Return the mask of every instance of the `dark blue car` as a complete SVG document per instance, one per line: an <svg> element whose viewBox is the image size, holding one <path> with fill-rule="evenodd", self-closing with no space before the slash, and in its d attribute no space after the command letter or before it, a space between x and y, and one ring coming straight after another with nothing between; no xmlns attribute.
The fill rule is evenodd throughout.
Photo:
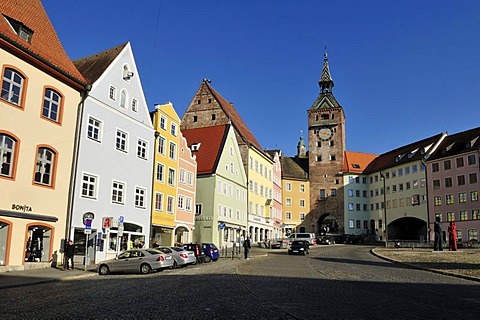
<svg viewBox="0 0 480 320"><path fill-rule="evenodd" d="M218 249L215 244L211 243L202 243L202 247L204 252L205 253L207 262L210 262L207 260L217 261L219 257L219 253Z"/></svg>

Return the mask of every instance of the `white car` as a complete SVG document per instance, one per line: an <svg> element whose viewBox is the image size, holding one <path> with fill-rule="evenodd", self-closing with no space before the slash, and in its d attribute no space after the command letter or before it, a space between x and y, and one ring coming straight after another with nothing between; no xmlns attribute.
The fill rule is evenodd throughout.
<svg viewBox="0 0 480 320"><path fill-rule="evenodd" d="M123 252L116 258L104 261L101 262L98 267L98 271L99 275L105 275L118 272L133 273L138 273L147 274L154 270L161 270L173 267L174 261L171 255L163 253L154 249L132 249Z"/></svg>

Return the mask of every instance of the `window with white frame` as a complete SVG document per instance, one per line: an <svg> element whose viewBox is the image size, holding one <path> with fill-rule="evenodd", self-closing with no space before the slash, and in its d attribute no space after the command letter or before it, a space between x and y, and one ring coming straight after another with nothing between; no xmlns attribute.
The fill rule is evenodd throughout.
<svg viewBox="0 0 480 320"><path fill-rule="evenodd" d="M156 171L156 178L157 182L164 182L165 165L159 162L157 162Z"/></svg>
<svg viewBox="0 0 480 320"><path fill-rule="evenodd" d="M349 229L354 229L354 221L355 220L351 219L349 221Z"/></svg>
<svg viewBox="0 0 480 320"><path fill-rule="evenodd" d="M115 144L116 150L118 150L123 152L127 152L128 138L128 134L125 132L119 129L117 129L116 132L116 146Z"/></svg>
<svg viewBox="0 0 480 320"><path fill-rule="evenodd" d="M300 192L304 193L305 191L305 185L304 184L300 184L299 188L300 186Z"/></svg>
<svg viewBox="0 0 480 320"><path fill-rule="evenodd" d="M192 210L192 198L188 197L185 197L185 209L187 212L191 212Z"/></svg>
<svg viewBox="0 0 480 320"><path fill-rule="evenodd" d="M286 191L291 191L292 190L292 186L291 183L287 182L286 185Z"/></svg>
<svg viewBox="0 0 480 320"><path fill-rule="evenodd" d="M179 195L178 198L178 208L182 210L184 209L185 203L185 197L183 195Z"/></svg>
<svg viewBox="0 0 480 320"><path fill-rule="evenodd" d="M115 87L111 85L109 88L109 98L114 101L116 100L116 89Z"/></svg>
<svg viewBox="0 0 480 320"><path fill-rule="evenodd" d="M305 213L300 213L300 220L303 221L305 220Z"/></svg>
<svg viewBox="0 0 480 320"><path fill-rule="evenodd" d="M177 136L177 124L172 122L171 125L171 135L173 136Z"/></svg>
<svg viewBox="0 0 480 320"><path fill-rule="evenodd" d="M187 183L189 186L193 186L193 174L190 172L188 172L187 179Z"/></svg>
<svg viewBox="0 0 480 320"><path fill-rule="evenodd" d="M161 136L158 139L158 147L157 152L163 155L167 154L166 153L166 138Z"/></svg>
<svg viewBox="0 0 480 320"><path fill-rule="evenodd" d="M82 185L81 196L85 198L97 199L97 183L98 177L94 175L83 173L82 178Z"/></svg>
<svg viewBox="0 0 480 320"><path fill-rule="evenodd" d="M175 186L175 169L171 168L169 168L168 171L168 185L173 186Z"/></svg>
<svg viewBox="0 0 480 320"><path fill-rule="evenodd" d="M141 159L147 160L147 152L148 142L144 140L139 138L137 142L137 157Z"/></svg>
<svg viewBox="0 0 480 320"><path fill-rule="evenodd" d="M146 189L141 187L136 187L135 190L135 207L145 209L146 205L145 203Z"/></svg>
<svg viewBox="0 0 480 320"><path fill-rule="evenodd" d="M131 108L133 112L137 113L138 111L138 100L134 98L132 98L131 104Z"/></svg>
<svg viewBox="0 0 480 320"><path fill-rule="evenodd" d="M176 151L177 147L175 143L174 142L170 142L169 149L169 158L173 160L176 160Z"/></svg>
<svg viewBox="0 0 480 320"><path fill-rule="evenodd" d="M166 124L167 120L162 114L160 117L160 128L164 130L166 130Z"/></svg>
<svg viewBox="0 0 480 320"><path fill-rule="evenodd" d="M155 195L155 211L161 212L162 210L163 212L163 194L159 192L156 192Z"/></svg>
<svg viewBox="0 0 480 320"><path fill-rule="evenodd" d="M20 106L22 102L22 95L24 88L24 82L25 78L18 72L10 68L5 68L3 78L1 93L0 98L18 106Z"/></svg>
<svg viewBox="0 0 480 320"><path fill-rule="evenodd" d="M174 213L174 207L175 199L174 197L169 195L168 197L167 195L167 208L166 212L171 214Z"/></svg>
<svg viewBox="0 0 480 320"><path fill-rule="evenodd" d="M37 184L48 186L53 186L54 167L55 169L56 154L53 150L45 147L39 147L38 149L35 169L34 182Z"/></svg>
<svg viewBox="0 0 480 320"><path fill-rule="evenodd" d="M300 199L299 202L300 207L305 207L305 200L304 199Z"/></svg>
<svg viewBox="0 0 480 320"><path fill-rule="evenodd" d="M17 141L13 137L6 134L0 133L0 176L11 178L13 178L14 172L13 167L16 161L17 154L16 153L16 145Z"/></svg>
<svg viewBox="0 0 480 320"><path fill-rule="evenodd" d="M113 181L112 186L112 203L119 204L124 204L124 200L125 184L121 182L117 181Z"/></svg>
<svg viewBox="0 0 480 320"><path fill-rule="evenodd" d="M290 198L286 198L286 205L287 207L291 207L292 201L292 199Z"/></svg>
<svg viewBox="0 0 480 320"><path fill-rule="evenodd" d="M203 204L199 203L195 205L195 215L197 216L202 214L203 206Z"/></svg>
<svg viewBox="0 0 480 320"><path fill-rule="evenodd" d="M56 91L52 89L48 88L45 90L43 106L42 111L42 116L55 122L60 122L61 106L62 98L60 94Z"/></svg>
<svg viewBox="0 0 480 320"><path fill-rule="evenodd" d="M291 220L292 214L291 212L286 212L285 215L287 220Z"/></svg>
<svg viewBox="0 0 480 320"><path fill-rule="evenodd" d="M97 142L101 142L101 135L102 123L100 120L96 119L93 117L89 116L88 120L87 129L87 138L88 138Z"/></svg>
<svg viewBox="0 0 480 320"><path fill-rule="evenodd" d="M186 173L185 169L181 168L180 171L179 178L179 182L183 184L185 184L185 177Z"/></svg>

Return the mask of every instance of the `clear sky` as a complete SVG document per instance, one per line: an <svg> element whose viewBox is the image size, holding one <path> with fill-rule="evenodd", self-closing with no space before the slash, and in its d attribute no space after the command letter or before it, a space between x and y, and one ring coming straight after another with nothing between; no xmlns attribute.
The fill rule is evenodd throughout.
<svg viewBox="0 0 480 320"><path fill-rule="evenodd" d="M150 110L155 104L171 101L181 118L204 78L210 79L213 87L226 99L231 102L264 149L280 149L288 156L295 155L301 129L307 139L307 112L319 94L318 80L322 69L324 47L327 46L330 69L335 85L333 92L346 114L346 141L348 150L380 154L442 132L454 133L480 126L480 1L405 0L401 1L245 0L190 1L174 0L83 0L41 0L70 58L76 59L105 50L127 41L131 42L144 91Z"/></svg>

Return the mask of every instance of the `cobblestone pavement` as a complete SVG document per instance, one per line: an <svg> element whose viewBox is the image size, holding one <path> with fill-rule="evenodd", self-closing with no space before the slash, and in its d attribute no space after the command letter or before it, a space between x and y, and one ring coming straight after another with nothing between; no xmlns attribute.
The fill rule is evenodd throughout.
<svg viewBox="0 0 480 320"><path fill-rule="evenodd" d="M379 256L392 261L404 263L414 267L421 268L428 270L445 274L449 274L474 280L480 281L480 249L461 249L457 251L433 251L430 249L402 249L376 248L371 251Z"/></svg>
<svg viewBox="0 0 480 320"><path fill-rule="evenodd" d="M164 271L147 275L121 275L99 276L95 274L79 279L71 278L67 281L0 289L0 319L48 318L66 319L240 319L444 319L453 314L457 319L477 319L480 312L480 286L477 282L446 276L411 268L380 259L370 253L371 247L333 245L313 247L309 256L288 256L285 250L254 250L250 260L221 259L217 262Z"/></svg>

